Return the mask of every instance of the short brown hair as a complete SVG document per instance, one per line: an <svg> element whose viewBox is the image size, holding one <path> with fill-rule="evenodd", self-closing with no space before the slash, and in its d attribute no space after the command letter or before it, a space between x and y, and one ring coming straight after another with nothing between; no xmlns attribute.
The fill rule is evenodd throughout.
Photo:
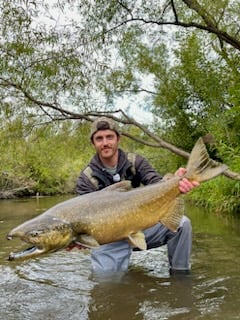
<svg viewBox="0 0 240 320"><path fill-rule="evenodd" d="M115 121L109 118L105 117L99 117L93 122L91 128L90 137L91 141L93 141L93 137L96 132L100 130L113 130L119 137L120 133L118 126Z"/></svg>

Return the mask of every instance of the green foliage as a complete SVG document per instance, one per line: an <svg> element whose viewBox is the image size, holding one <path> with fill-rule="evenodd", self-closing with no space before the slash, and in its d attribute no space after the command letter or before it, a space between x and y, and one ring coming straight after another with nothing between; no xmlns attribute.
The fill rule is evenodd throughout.
<svg viewBox="0 0 240 320"><path fill-rule="evenodd" d="M240 185L239 181L233 181L228 179L224 177L222 177L215 180L208 182L204 184L198 189L193 191L190 197L194 203L199 204L204 207L209 208L217 213L222 214L226 214L233 213L238 214L240 207Z"/></svg>
<svg viewBox="0 0 240 320"><path fill-rule="evenodd" d="M74 192L76 179L91 153L91 147L88 134L88 127L84 124L79 127L74 128L71 124L56 125L34 128L28 136L21 134L22 128L18 126L16 121L0 132L2 142L7 141L7 143L2 143L1 147L2 153L0 169L2 179L0 179L0 189L7 194L14 190L19 190L19 194L54 194ZM13 129L14 135L10 135Z"/></svg>
<svg viewBox="0 0 240 320"><path fill-rule="evenodd" d="M191 198L194 202L211 209L218 213L227 214L232 213L239 214L240 206L240 181L231 180L225 177L218 177L218 178L203 184L191 194ZM222 158L224 163L228 164L232 171L236 172L240 172L240 148L239 143L235 148L230 145L227 145L222 143L219 147L218 151L218 155Z"/></svg>
<svg viewBox="0 0 240 320"><path fill-rule="evenodd" d="M173 2L165 1L108 1L70 0L42 1L0 0L1 34L2 42L0 48L1 57L0 64L0 139L1 155L0 170L1 174L0 183L2 189L26 187L24 192L59 193L73 190L75 178L92 153L88 137L88 126L84 124L78 125L72 122L61 124L66 118L77 119L78 113L84 115L91 110L113 110L115 98L125 94L135 104L139 93L146 92L146 99L140 103L155 117L150 129L169 142L189 152L199 136L211 135L213 139L208 147L212 156L228 164L231 169L239 173L240 91L240 55L235 45L224 41L224 37L231 36L233 43L239 41L240 1L216 0L198 0L199 10L192 10L182 0L174 1L175 12L171 11ZM239 183L218 179L197 190L193 197L203 203L205 198L210 199L205 202L225 211L238 210ZM148 147L122 139L124 149L144 154L161 173L173 172L186 161L164 150ZM203 27L186 29L177 25L176 16L183 25L194 23ZM132 134L148 141L144 134L135 128L128 128ZM212 27L207 30L217 29L218 33L206 32L208 22Z"/></svg>

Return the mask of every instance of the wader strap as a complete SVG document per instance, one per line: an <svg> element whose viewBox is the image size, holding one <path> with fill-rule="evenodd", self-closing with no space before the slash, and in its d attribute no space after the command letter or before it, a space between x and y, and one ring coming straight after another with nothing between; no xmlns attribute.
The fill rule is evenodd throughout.
<svg viewBox="0 0 240 320"><path fill-rule="evenodd" d="M127 158L129 162L130 162L132 166L131 165L131 170L134 177L136 174L136 167L135 169L136 154L134 153L127 153Z"/></svg>
<svg viewBox="0 0 240 320"><path fill-rule="evenodd" d="M90 166L88 166L88 168L87 166L83 172L88 178L94 186L97 190L99 186L98 180L94 177L92 176L92 172L93 172Z"/></svg>

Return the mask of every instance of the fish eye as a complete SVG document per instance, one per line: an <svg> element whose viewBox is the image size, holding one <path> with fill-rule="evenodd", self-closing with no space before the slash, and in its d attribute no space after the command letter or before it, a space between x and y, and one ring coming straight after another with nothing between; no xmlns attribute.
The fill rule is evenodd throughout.
<svg viewBox="0 0 240 320"><path fill-rule="evenodd" d="M39 230L32 230L34 231L30 231L29 234L28 232L29 236L34 237L36 237L40 235L40 233L41 235L43 231Z"/></svg>

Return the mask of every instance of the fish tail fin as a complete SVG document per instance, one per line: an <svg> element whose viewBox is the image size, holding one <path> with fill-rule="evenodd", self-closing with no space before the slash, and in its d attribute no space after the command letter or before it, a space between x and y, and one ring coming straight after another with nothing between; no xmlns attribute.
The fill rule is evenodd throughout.
<svg viewBox="0 0 240 320"><path fill-rule="evenodd" d="M202 138L199 138L196 143L191 152L188 162L186 170L187 170L186 173L185 177L190 180L194 180L200 182L207 181L221 174L225 171L227 170L227 166L225 164L221 164L216 162L211 159L210 158L205 145Z"/></svg>

